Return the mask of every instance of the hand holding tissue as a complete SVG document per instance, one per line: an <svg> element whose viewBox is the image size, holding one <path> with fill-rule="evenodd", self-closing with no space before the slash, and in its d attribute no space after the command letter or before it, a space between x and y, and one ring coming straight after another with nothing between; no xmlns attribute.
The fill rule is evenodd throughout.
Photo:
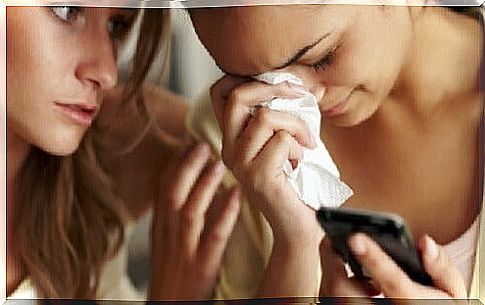
<svg viewBox="0 0 485 305"><path fill-rule="evenodd" d="M308 126L310 132L318 146L314 150L303 148L303 158L299 161L297 167L293 168L290 161L287 161L284 166L284 171L288 181L303 202L317 211L321 207L338 207L344 203L353 193L349 186L340 180L340 174L328 151L325 146L320 137L320 130L321 116L316 97L309 92L301 98L293 99L289 99L277 98L259 105L262 107L277 111L280 111L292 114L303 120ZM289 73L269 72L253 77L257 80L268 84L275 85L285 82L293 83L299 85L303 84L302 80Z"/></svg>

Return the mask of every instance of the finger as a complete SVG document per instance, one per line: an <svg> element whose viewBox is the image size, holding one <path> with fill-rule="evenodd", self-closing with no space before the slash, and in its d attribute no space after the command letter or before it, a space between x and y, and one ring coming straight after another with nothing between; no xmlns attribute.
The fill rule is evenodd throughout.
<svg viewBox="0 0 485 305"><path fill-rule="evenodd" d="M206 212L215 195L225 173L225 168L222 161L216 161L207 168L197 181L192 190L187 201L182 210L183 223L181 224L182 228L182 237L185 249L189 253L195 253L204 225Z"/></svg>
<svg viewBox="0 0 485 305"><path fill-rule="evenodd" d="M223 118L223 143L223 158L229 168L231 168L233 161L231 158L235 149L234 144L244 129L251 115L252 109L256 106L271 100L276 97L289 98L294 98L301 97L302 93L295 92L286 82L278 85L270 85L255 81L241 84L233 89L225 102Z"/></svg>
<svg viewBox="0 0 485 305"><path fill-rule="evenodd" d="M249 121L248 125L241 136L236 146L234 159L246 164L252 161L263 148L268 141L279 131L285 131L297 140L299 144L303 145L309 148L314 148L316 144L314 143L313 139L308 130L307 124L303 121L292 114L266 109L260 109L253 118Z"/></svg>
<svg viewBox="0 0 485 305"><path fill-rule="evenodd" d="M324 238L320 245L320 257L322 269L322 278L319 296L335 296L346 297L350 296L354 297L361 296L367 296L366 291L364 286L356 280L349 278L342 260L333 249L328 239L329 238Z"/></svg>
<svg viewBox="0 0 485 305"><path fill-rule="evenodd" d="M226 171L222 161L216 161L204 171L194 186L187 202L182 209L182 215L183 221L181 225L183 247L185 248L186 253L190 254L195 253L205 222L205 215L208 208L213 199Z"/></svg>
<svg viewBox="0 0 485 305"><path fill-rule="evenodd" d="M215 115L220 126L222 131L225 129L223 125L224 110L227 98L232 89L237 85L248 81L248 78L243 78L237 77L230 75L225 75L218 80L211 88L210 91L212 103Z"/></svg>
<svg viewBox="0 0 485 305"><path fill-rule="evenodd" d="M361 233L357 233L349 238L349 245L356 258L369 274L373 281L381 288L383 293L388 297L403 298L412 298L420 286L412 281L405 273L381 248L378 244L369 237Z"/></svg>
<svg viewBox="0 0 485 305"><path fill-rule="evenodd" d="M300 143L300 144L309 148L315 148L316 145L309 131L306 123L302 120L294 115L264 108L259 110L249 122L238 142L235 156L236 160L241 160L244 162L252 161L270 138L279 131L286 131Z"/></svg>
<svg viewBox="0 0 485 305"><path fill-rule="evenodd" d="M236 223L240 211L241 203L241 192L239 188L235 187L222 197L224 207L214 216L214 222L204 235L201 245L199 255L199 261L204 270L204 274L210 277L210 275L216 276L221 264L227 243Z"/></svg>
<svg viewBox="0 0 485 305"><path fill-rule="evenodd" d="M174 211L178 211L185 203L192 188L211 155L211 151L209 145L205 143L198 143L194 148L190 149L188 153L183 157L174 170L173 177L167 177L171 180L165 191L169 199L171 207Z"/></svg>
<svg viewBox="0 0 485 305"><path fill-rule="evenodd" d="M177 252L180 244L181 228L179 222L180 218L179 213L180 209L185 203L189 192L206 163L210 155L210 150L207 144L199 143L186 151L181 159L176 164L172 165L168 173L171 175L165 175L161 180L155 206L152 227L152 237L154 243L159 243L162 237L168 246L165 251L171 252L166 255L173 255L173 251Z"/></svg>
<svg viewBox="0 0 485 305"><path fill-rule="evenodd" d="M426 235L420 239L418 245L421 251L423 264L425 269L431 277L435 286L444 291L454 298L467 298L467 291L461 274L442 247L436 244L436 243L430 236Z"/></svg>
<svg viewBox="0 0 485 305"><path fill-rule="evenodd" d="M238 137L251 113L251 109L258 105L278 97L281 98L289 98L287 99L302 97L304 94L302 88L300 91L293 89L296 87L300 88L301 86L296 85L286 82L276 85L270 85L256 81L244 83L234 88L229 95L227 99L225 118L225 127L226 131L225 135L230 139L234 139Z"/></svg>
<svg viewBox="0 0 485 305"><path fill-rule="evenodd" d="M282 171L284 163L288 160L301 160L303 156L303 151L301 146L290 134L285 131L278 131L267 143L258 156L255 160L255 168L262 168L277 169Z"/></svg>
<svg viewBox="0 0 485 305"><path fill-rule="evenodd" d="M184 211L191 215L204 215L213 199L224 176L226 172L226 168L221 160L217 160L212 163L201 175L193 187L188 199L184 207Z"/></svg>

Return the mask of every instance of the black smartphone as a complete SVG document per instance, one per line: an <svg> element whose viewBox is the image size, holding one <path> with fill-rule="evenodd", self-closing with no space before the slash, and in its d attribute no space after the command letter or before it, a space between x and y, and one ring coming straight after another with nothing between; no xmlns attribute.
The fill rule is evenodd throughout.
<svg viewBox="0 0 485 305"><path fill-rule="evenodd" d="M351 252L347 242L348 238L354 233L359 232L366 234L377 242L383 249L408 275L411 279L424 285L432 286L432 279L425 271L422 264L421 259L411 235L403 219L396 214L376 212L367 210L346 208L321 208L317 213L317 217L320 224L324 230L334 249L350 267L355 276L358 278L369 280L369 277L355 258Z"/></svg>

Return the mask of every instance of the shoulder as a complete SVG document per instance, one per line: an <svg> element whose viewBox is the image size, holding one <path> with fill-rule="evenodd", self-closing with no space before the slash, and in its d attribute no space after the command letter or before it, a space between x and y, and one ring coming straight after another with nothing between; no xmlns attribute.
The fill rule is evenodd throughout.
<svg viewBox="0 0 485 305"><path fill-rule="evenodd" d="M177 95L162 87L151 84L144 84L142 92L142 104L134 100L126 102L123 101L124 86L120 86L106 93L103 99L103 103L100 112L96 121L96 127L99 133L104 137L109 137L112 139L121 138L129 138L130 135L140 133L149 123L165 132L170 136L183 138L185 135L185 128L184 124L188 109L188 102L182 97ZM144 109L149 118L143 116Z"/></svg>
<svg viewBox="0 0 485 305"><path fill-rule="evenodd" d="M152 196L154 184L167 166L176 157L175 150L187 141L188 135L185 126L185 121L188 109L188 105L184 99L165 89L154 85L144 85L143 90L143 107L146 111L145 118L136 101L130 101L127 105L122 104L123 87L119 87L106 94L101 112L94 128L97 140L97 151L100 161L112 180L114 187L128 207L132 217L137 218L146 212L152 204Z"/></svg>

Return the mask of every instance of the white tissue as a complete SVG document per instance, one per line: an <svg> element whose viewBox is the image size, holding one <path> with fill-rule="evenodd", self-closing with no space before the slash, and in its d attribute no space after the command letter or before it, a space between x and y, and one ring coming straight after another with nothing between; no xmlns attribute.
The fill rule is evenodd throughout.
<svg viewBox="0 0 485 305"><path fill-rule="evenodd" d="M294 170L289 160L284 164L284 171L290 184L304 203L316 210L322 207L338 207L344 203L353 193L349 186L340 180L340 174L328 151L325 146L320 137L320 130L321 114L319 110L316 97L309 92L304 96L297 99L287 99L277 98L260 105L270 109L290 113L295 115L307 123L311 134L317 144L316 149L311 149L303 148L303 157ZM256 80L270 84L275 85L286 81L300 85L303 84L302 80L295 76L289 73L268 72L254 77Z"/></svg>

